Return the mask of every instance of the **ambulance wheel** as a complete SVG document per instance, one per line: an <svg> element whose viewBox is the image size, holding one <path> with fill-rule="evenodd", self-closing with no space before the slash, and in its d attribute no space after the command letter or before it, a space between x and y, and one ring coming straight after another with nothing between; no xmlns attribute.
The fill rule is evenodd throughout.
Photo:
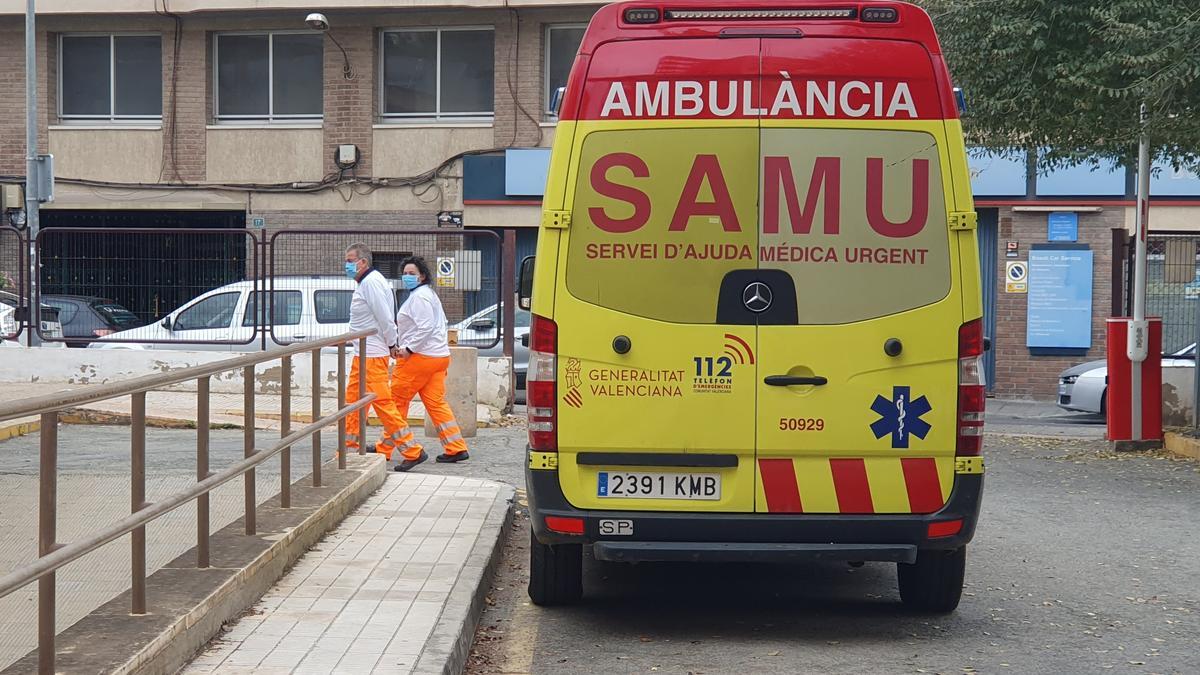
<svg viewBox="0 0 1200 675"><path fill-rule="evenodd" d="M961 597L965 572L966 546L951 551L933 550L919 551L916 562L912 564L898 563L898 584L902 602L908 607L922 612L949 613L956 609Z"/></svg>
<svg viewBox="0 0 1200 675"><path fill-rule="evenodd" d="M583 544L564 544L552 545L542 544L531 533L530 562L530 576L528 588L528 594L533 603L540 606L565 605L578 602L582 597Z"/></svg>

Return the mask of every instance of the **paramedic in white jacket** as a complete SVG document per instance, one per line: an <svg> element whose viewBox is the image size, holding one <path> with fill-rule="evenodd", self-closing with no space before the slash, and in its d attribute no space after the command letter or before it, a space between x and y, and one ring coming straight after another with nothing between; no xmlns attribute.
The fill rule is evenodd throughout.
<svg viewBox="0 0 1200 675"><path fill-rule="evenodd" d="M377 333L366 338L366 354L356 354L353 360L346 391L347 402L352 403L358 399L359 381L365 368L367 390L377 396L371 404L384 427L381 438L375 443L375 450L390 460L398 444L404 420L393 401L389 384L389 369L391 348L397 344L397 334L394 319L395 296L392 285L382 273L372 267L372 253L365 244L355 243L345 251L345 274L358 282L350 305L350 330L355 331L374 329ZM346 416L347 452L356 452L360 446L359 431L359 410ZM356 339L355 346L357 353L358 343Z"/></svg>
<svg viewBox="0 0 1200 675"><path fill-rule="evenodd" d="M396 317L398 342L393 354L397 360L392 379L392 397L399 411L406 416L409 404L418 393L437 431L443 451L436 459L438 463L453 463L469 459L466 444L452 410L445 400L447 371L450 365L447 322L439 297L429 284L431 278L429 269L423 258L413 257L405 260L402 269L402 282L409 292ZM428 456L405 424L400 433L400 444L404 459L395 466L395 471L406 471L427 460Z"/></svg>

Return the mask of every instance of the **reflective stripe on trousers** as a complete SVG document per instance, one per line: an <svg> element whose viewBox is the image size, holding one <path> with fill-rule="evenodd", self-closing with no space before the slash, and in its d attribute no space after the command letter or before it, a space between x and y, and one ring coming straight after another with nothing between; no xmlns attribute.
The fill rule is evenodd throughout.
<svg viewBox="0 0 1200 675"><path fill-rule="evenodd" d="M451 455L466 452L467 447L453 413L445 399L445 381L450 362L450 357L431 357L415 354L397 363L393 372L392 397L398 409L406 410L415 396L419 394L429 417L438 431L439 439L446 453ZM404 453L405 458L416 459L421 451L418 443Z"/></svg>

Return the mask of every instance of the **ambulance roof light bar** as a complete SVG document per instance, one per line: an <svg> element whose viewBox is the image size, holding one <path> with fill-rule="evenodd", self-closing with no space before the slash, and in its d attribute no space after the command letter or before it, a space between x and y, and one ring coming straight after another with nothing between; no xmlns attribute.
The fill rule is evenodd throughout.
<svg viewBox="0 0 1200 675"><path fill-rule="evenodd" d="M691 20L746 20L811 19L854 19L857 15L857 8L808 8L806 9L769 9L737 10L733 9L721 10L666 10L665 15L666 20L686 21Z"/></svg>

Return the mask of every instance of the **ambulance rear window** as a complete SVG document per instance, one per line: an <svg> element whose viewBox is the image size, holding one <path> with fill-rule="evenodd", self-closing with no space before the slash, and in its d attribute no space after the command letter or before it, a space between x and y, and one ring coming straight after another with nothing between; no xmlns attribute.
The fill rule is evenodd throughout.
<svg viewBox="0 0 1200 675"><path fill-rule="evenodd" d="M569 292L580 300L629 314L675 323L715 323L722 280L733 270L774 269L786 271L795 284L799 323L813 325L842 324L885 316L938 302L949 294L952 277L945 197L937 138L918 130L800 127L793 123L745 121L699 127L601 130L588 134L582 144L569 241L566 280Z"/></svg>

